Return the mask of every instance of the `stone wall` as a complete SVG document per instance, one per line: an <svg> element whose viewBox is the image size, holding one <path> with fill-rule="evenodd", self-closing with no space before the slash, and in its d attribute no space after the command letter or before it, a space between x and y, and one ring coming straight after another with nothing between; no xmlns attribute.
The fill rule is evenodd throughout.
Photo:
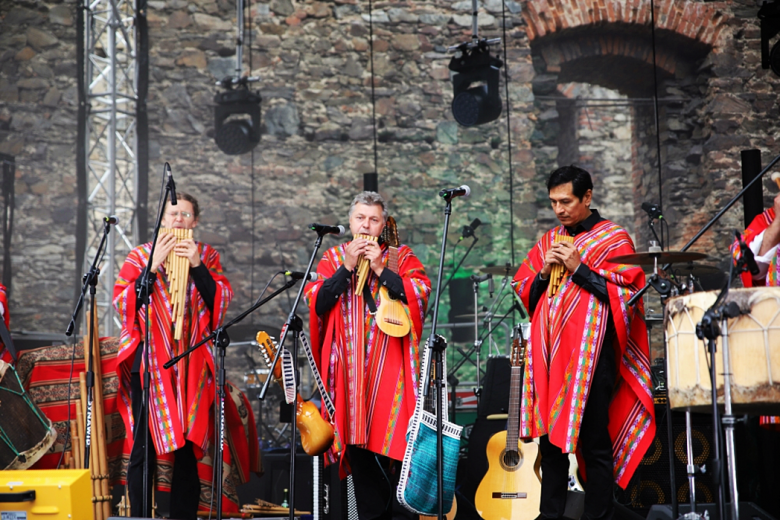
<svg viewBox="0 0 780 520"><path fill-rule="evenodd" d="M649 1L635 1L625 10L621 1L566 3L535 0L521 3L507 2L505 42L509 88L514 223L510 223L507 118L472 129L460 127L452 119L447 47L469 39L471 2L378 2L373 5L375 95L379 185L400 225L402 240L412 246L435 278L443 223L442 205L434 194L442 187L470 184L472 199L455 201L447 263L461 227L477 217L483 221L477 246L464 265L467 270L519 260L552 220L544 187L545 176L563 158L579 157L605 185L615 182L624 202L608 203L605 213L619 209L635 230L640 249L647 243L640 203L660 195L678 248L739 188L738 150L754 146L765 152L765 164L774 153L777 125L776 76L760 68L757 8L749 1L658 1L658 47L660 111L662 183L659 191L653 109L648 103L653 85ZM351 0L324 2L279 0L251 5L251 73L263 78L255 87L262 95L263 139L252 155L228 157L213 142L213 101L215 82L231 72L234 63L235 3L224 0L153 0L149 2L150 46L150 213L154 214L161 164L170 161L180 189L195 193L204 209L198 235L222 251L224 268L236 291L231 317L250 304L275 270L305 268L314 237L305 229L308 222L345 223L349 199L362 187L362 173L374 171L368 5ZM13 246L12 328L60 332L67 323L81 269L75 267L76 34L74 1L0 1L0 151L17 157L17 207ZM615 91L632 106L622 113L630 130L625 159L590 148L600 135L577 134L577 147L560 135L561 126L549 103L537 100L572 82ZM741 226L738 206L697 246L724 262L729 229ZM480 2L480 35L503 38L501 1ZM283 297L253 317L251 327L278 327L286 316L290 300ZM462 243L454 252L458 259L466 249ZM561 141L571 144L559 158Z"/></svg>

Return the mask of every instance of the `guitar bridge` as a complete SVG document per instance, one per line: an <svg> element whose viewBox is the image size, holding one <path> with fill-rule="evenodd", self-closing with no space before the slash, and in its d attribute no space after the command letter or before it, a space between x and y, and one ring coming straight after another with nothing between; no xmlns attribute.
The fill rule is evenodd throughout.
<svg viewBox="0 0 780 520"><path fill-rule="evenodd" d="M523 499L527 498L527 493L523 492L508 493L506 492L492 492L492 498L497 499Z"/></svg>

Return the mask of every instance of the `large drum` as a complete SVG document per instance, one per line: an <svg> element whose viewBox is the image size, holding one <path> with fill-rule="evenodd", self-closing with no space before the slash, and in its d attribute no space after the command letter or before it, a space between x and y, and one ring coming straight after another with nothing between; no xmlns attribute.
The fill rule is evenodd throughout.
<svg viewBox="0 0 780 520"><path fill-rule="evenodd" d="M732 408L735 413L780 415L780 288L768 288L736 289L730 291L726 301L738 303L744 314L738 318L728 320L728 339L730 363ZM691 294L672 299L667 303L665 321L667 356L667 380L670 404L673 409L687 409L698 412L711 412L711 385L706 341L696 338L696 327L705 312L716 300L718 292L711 291ZM723 361L722 338L717 339L716 363L718 402L723 404Z"/></svg>
<svg viewBox="0 0 780 520"><path fill-rule="evenodd" d="M0 468L5 470L16 469L26 469L39 460L54 443L57 437L57 433L51 422L32 401L22 385L19 377L13 366L0 360Z"/></svg>

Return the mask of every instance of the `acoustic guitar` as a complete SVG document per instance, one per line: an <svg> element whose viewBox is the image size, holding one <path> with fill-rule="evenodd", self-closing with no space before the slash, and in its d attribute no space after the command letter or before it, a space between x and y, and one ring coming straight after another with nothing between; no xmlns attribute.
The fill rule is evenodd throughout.
<svg viewBox="0 0 780 520"><path fill-rule="evenodd" d="M302 446L306 454L313 456L321 455L329 449L334 439L334 427L322 417L317 407L313 403L303 400L297 393L296 398L296 425L300 433ZM258 331L255 337L265 362L269 367L275 355L277 347L266 331ZM282 386L281 358L272 372L277 381Z"/></svg>
<svg viewBox="0 0 780 520"><path fill-rule="evenodd" d="M538 472L539 448L535 442L524 443L519 440L520 401L522 376L525 359L525 342L520 340L520 334L515 334L510 358L511 368L510 393L507 430L494 434L487 443L486 454L489 465L488 470L480 483L475 496L475 505L478 513L484 520L533 520L538 516L541 493L541 478Z"/></svg>
<svg viewBox="0 0 780 520"><path fill-rule="evenodd" d="M411 324L403 302L392 297L385 285L380 285L380 303L377 309L376 318L378 327L386 334L393 337L405 337L411 331ZM384 240L388 247L388 261L387 268L398 274L398 249L400 245L395 221L393 217L389 215L384 232Z"/></svg>

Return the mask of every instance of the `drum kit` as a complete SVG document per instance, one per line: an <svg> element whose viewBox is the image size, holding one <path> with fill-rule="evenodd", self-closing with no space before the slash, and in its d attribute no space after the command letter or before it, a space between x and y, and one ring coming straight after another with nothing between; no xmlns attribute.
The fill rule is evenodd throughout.
<svg viewBox="0 0 780 520"><path fill-rule="evenodd" d="M713 466L727 472L728 479L714 478L728 486L730 500L727 513L724 500L720 504L725 515L735 519L739 518L734 437L735 414L780 415L780 350L771 346L780 344L780 288L768 287L728 290L735 271L733 267L722 291L704 291L699 281L702 276L724 275L718 268L696 262L707 259L707 255L700 253L663 251L653 242L648 251L610 258L612 262L647 267L653 270L646 282L659 293L666 310L663 315L666 355L665 380L669 409L686 411L687 464L691 510L684 517L688 520L706 517L696 511L695 474L706 470L693 463L691 412L713 413L714 431L724 430L727 465L718 461L719 435L714 434L715 458ZM658 315L645 316L648 325L660 320ZM667 264L664 271L659 270L659 264ZM737 272L743 269L738 260ZM683 265L671 270L670 265Z"/></svg>

